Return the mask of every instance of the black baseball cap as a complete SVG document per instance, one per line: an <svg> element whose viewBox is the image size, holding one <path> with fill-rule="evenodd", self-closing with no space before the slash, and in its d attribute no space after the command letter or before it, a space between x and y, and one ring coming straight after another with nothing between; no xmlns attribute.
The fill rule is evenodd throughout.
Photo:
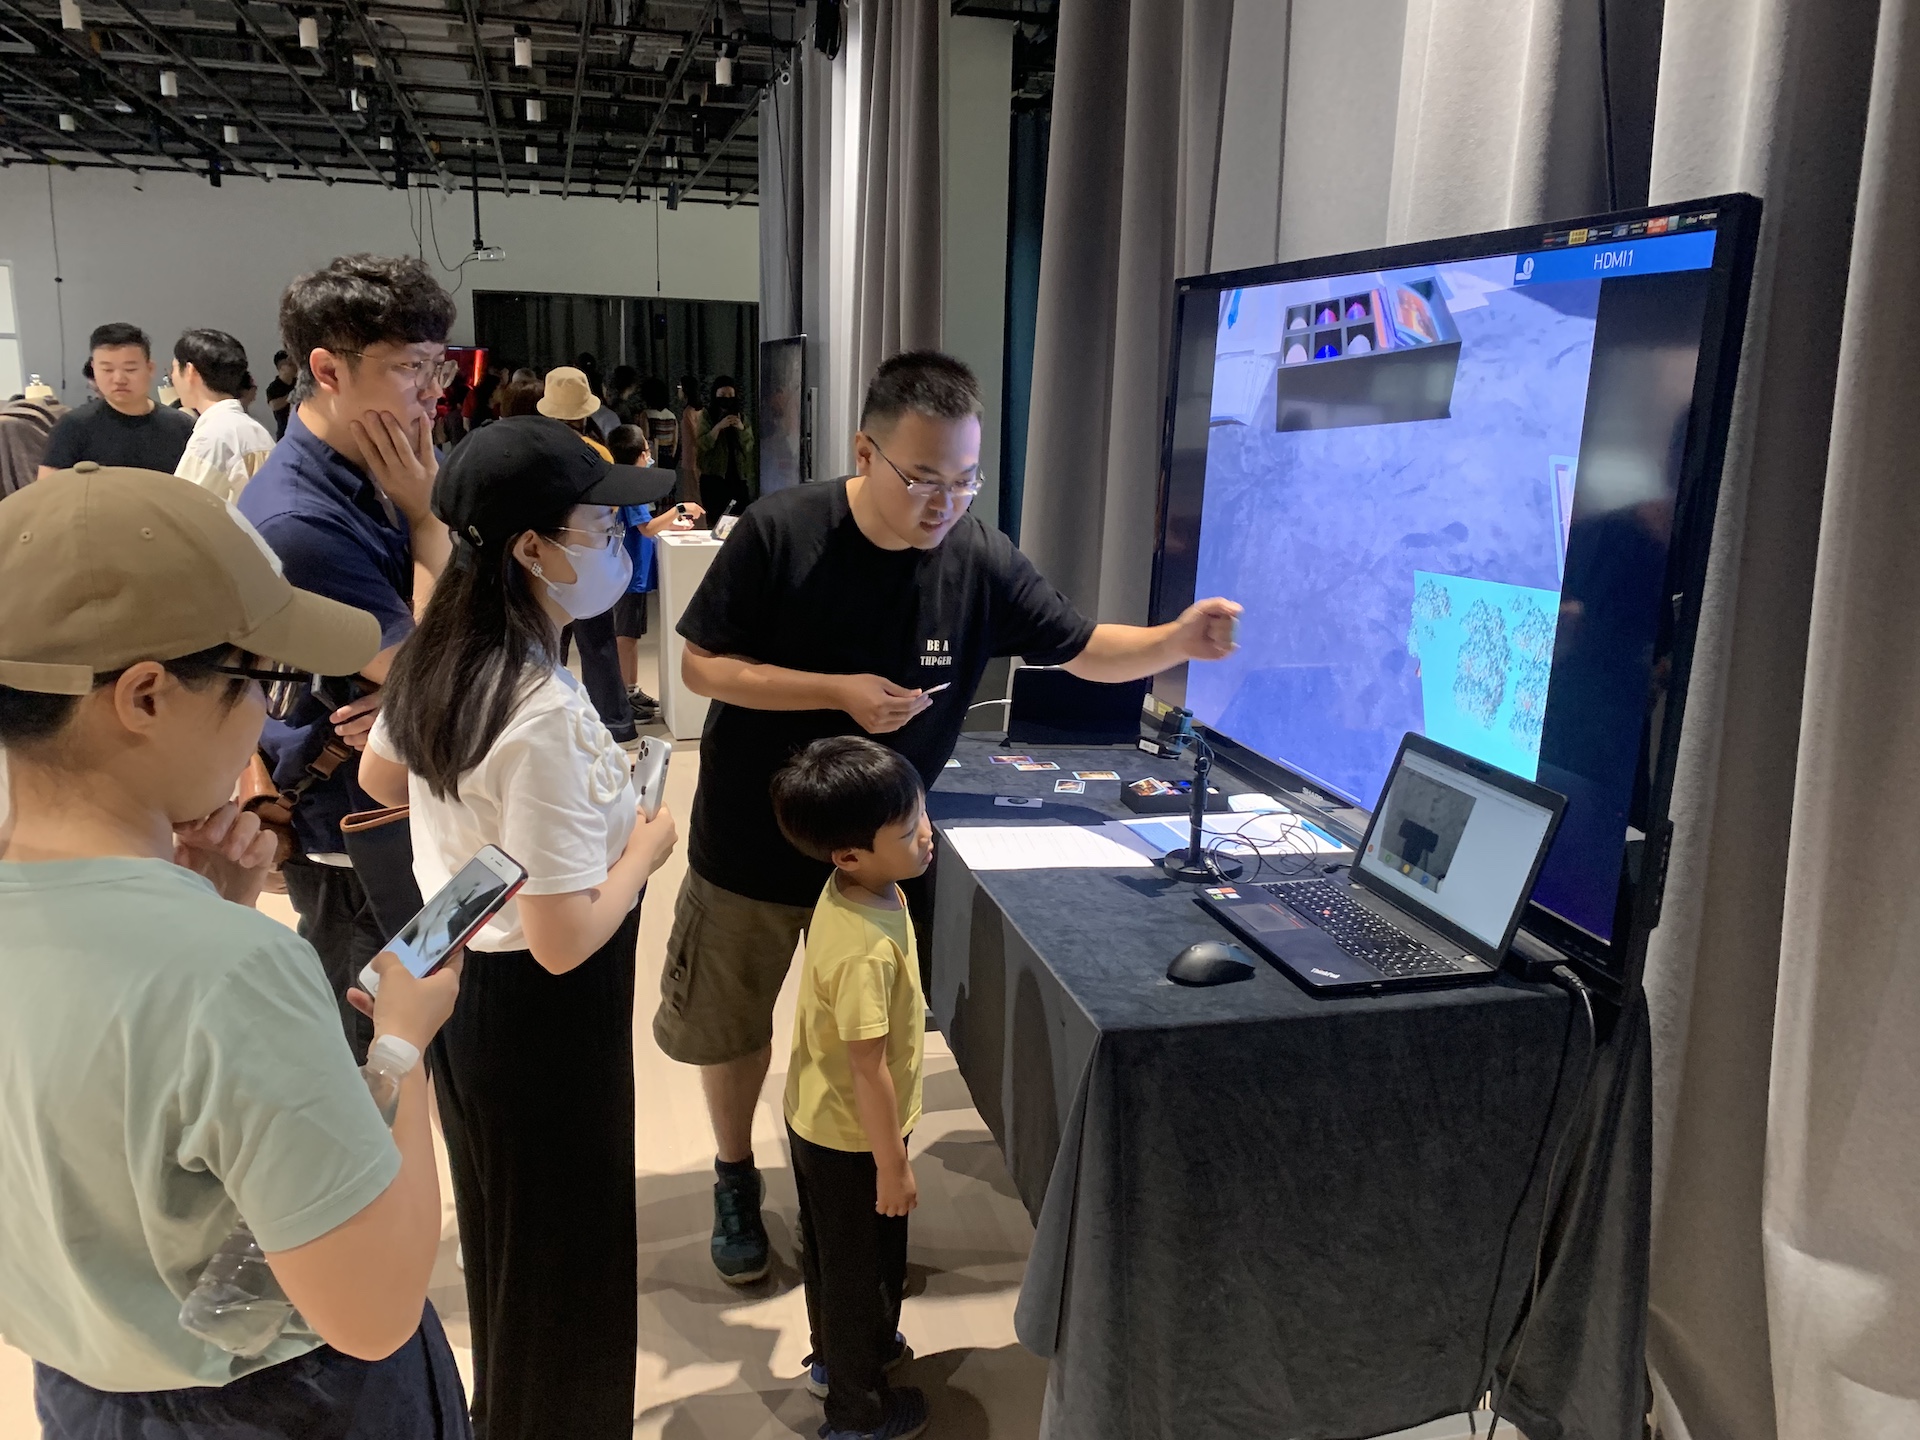
<svg viewBox="0 0 1920 1440"><path fill-rule="evenodd" d="M579 433L559 421L537 416L506 418L472 432L452 449L439 471L432 494L432 511L458 536L477 547L499 546L520 533L551 522L552 517L578 504L617 506L648 504L670 493L678 477L674 470L613 464L596 452Z"/></svg>

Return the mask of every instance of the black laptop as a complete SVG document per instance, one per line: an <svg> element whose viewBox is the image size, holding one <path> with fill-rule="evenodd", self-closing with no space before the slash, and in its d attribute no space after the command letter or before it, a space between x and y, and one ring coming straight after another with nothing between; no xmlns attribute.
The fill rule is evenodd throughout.
<svg viewBox="0 0 1920 1440"><path fill-rule="evenodd" d="M1209 887L1198 900L1202 907L1311 992L1331 995L1429 988L1487 981L1499 971L1565 807L1565 796L1411 732L1405 737L1350 870L1334 875Z"/></svg>

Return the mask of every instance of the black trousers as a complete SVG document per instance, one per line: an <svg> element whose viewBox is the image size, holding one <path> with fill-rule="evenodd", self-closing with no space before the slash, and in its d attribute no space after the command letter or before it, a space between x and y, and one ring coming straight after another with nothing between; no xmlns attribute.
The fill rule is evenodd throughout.
<svg viewBox="0 0 1920 1440"><path fill-rule="evenodd" d="M347 989L356 984L360 971L380 951L387 937L357 876L350 868L330 866L297 857L287 860L282 870L291 903L301 919L297 931L318 953L340 1009L343 1027L357 1063L364 1064L372 1036L372 1024L346 1001Z"/></svg>
<svg viewBox="0 0 1920 1440"><path fill-rule="evenodd" d="M561 976L546 971L527 951L469 953L454 1014L432 1044L433 1075L449 1158L463 1252L474 1365L473 1420L477 1440L628 1440L632 1432L638 1327L633 1016L638 904L610 940L582 965Z"/></svg>
<svg viewBox="0 0 1920 1440"><path fill-rule="evenodd" d="M906 1271L908 1219L877 1214L877 1169L871 1152L841 1152L806 1140L788 1127L790 1151L798 1196L803 1245L801 1257L813 1357L827 1367L829 1388L824 1410L829 1428L863 1431L882 1424L887 1387L883 1372L898 1329Z"/></svg>
<svg viewBox="0 0 1920 1440"><path fill-rule="evenodd" d="M568 628L573 643L579 651L582 682L601 720L617 740L630 740L637 734L634 718L620 669L613 609L602 615L574 622Z"/></svg>
<svg viewBox="0 0 1920 1440"><path fill-rule="evenodd" d="M48 1366L35 1364L35 1402L44 1440L270 1440L467 1440L470 1434L458 1368L437 1315L429 1303L415 1337L381 1362L360 1361L325 1346L223 1386L140 1393L98 1391Z"/></svg>

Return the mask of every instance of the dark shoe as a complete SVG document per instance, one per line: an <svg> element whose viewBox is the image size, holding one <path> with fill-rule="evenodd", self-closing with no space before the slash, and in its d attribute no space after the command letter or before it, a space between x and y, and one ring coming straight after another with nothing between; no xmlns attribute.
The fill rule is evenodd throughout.
<svg viewBox="0 0 1920 1440"><path fill-rule="evenodd" d="M714 1186L715 1222L710 1244L711 1259L722 1278L731 1285L744 1285L764 1278L770 1269L769 1242L760 1212L765 1192L764 1180L756 1169L745 1179L718 1178Z"/></svg>
<svg viewBox="0 0 1920 1440"><path fill-rule="evenodd" d="M811 1355L807 1358L808 1373L805 1383L806 1390L816 1398L824 1400L829 1392L829 1380L826 1366ZM913 1358L913 1353L903 1334L896 1332L893 1352L885 1363L883 1371L890 1372L900 1365Z"/></svg>
<svg viewBox="0 0 1920 1440"><path fill-rule="evenodd" d="M659 702L636 686L628 692L628 703L637 723L650 724L656 721L661 713Z"/></svg>
<svg viewBox="0 0 1920 1440"><path fill-rule="evenodd" d="M916 1387L899 1387L887 1392L883 1422L877 1429L863 1431L833 1428L824 1422L817 1433L821 1440L910 1440L926 1431L930 1417L928 1404L924 1393Z"/></svg>

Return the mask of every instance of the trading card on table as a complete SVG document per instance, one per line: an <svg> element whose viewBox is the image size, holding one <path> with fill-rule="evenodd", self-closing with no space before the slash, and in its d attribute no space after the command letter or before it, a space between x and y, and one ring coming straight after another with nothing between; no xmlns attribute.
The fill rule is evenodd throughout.
<svg viewBox="0 0 1920 1440"><path fill-rule="evenodd" d="M1041 762L1029 761L1024 763L1017 763L1014 768L1018 771L1025 772L1056 771L1060 768L1056 762Z"/></svg>
<svg viewBox="0 0 1920 1440"><path fill-rule="evenodd" d="M1117 781L1121 778L1117 772L1109 771L1074 771L1074 779L1081 781Z"/></svg>
<svg viewBox="0 0 1920 1440"><path fill-rule="evenodd" d="M1086 785L1084 781L1077 779L1060 779L1055 782L1054 789L1055 793L1076 794L1084 794L1086 790Z"/></svg>
<svg viewBox="0 0 1920 1440"><path fill-rule="evenodd" d="M989 758L992 764L1013 765L1034 763L1031 756L1023 755L994 755Z"/></svg>
<svg viewBox="0 0 1920 1440"><path fill-rule="evenodd" d="M1155 778L1147 778L1133 783L1127 788L1142 798L1150 798L1176 793L1174 786L1165 781Z"/></svg>

